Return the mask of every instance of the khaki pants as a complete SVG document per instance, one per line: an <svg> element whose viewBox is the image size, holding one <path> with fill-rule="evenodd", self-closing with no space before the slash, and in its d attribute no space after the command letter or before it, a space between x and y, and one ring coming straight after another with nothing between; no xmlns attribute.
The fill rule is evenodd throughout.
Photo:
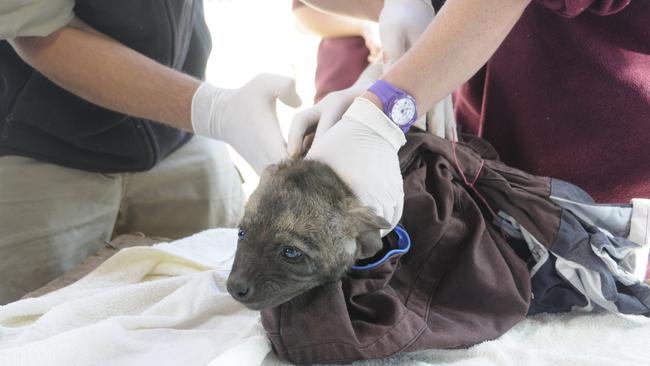
<svg viewBox="0 0 650 366"><path fill-rule="evenodd" d="M128 232L142 232L150 236L178 238L213 227L235 227L243 212L244 197L240 177L228 155L226 145L220 142L196 136L150 171L141 173L101 174L66 168L23 157L9 156L0 157L0 304L11 302L57 277L100 249L112 236Z"/></svg>

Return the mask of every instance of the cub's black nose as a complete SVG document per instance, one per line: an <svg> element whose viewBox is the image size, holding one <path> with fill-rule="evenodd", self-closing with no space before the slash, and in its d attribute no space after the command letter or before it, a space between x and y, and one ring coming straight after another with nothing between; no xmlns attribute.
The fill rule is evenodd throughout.
<svg viewBox="0 0 650 366"><path fill-rule="evenodd" d="M240 301L244 301L251 297L253 291L251 286L245 280L235 279L228 279L227 287L228 291L236 300Z"/></svg>

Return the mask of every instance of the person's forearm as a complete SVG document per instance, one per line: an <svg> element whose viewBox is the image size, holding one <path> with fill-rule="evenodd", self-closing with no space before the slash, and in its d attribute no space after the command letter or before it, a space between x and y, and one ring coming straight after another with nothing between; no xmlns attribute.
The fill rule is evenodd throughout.
<svg viewBox="0 0 650 366"><path fill-rule="evenodd" d="M137 52L79 23L65 27L46 37L29 37L13 39L10 43L25 62L63 88L93 103L124 114L165 123L175 127L191 131L191 103L193 95L201 82L189 76L160 64Z"/></svg>
<svg viewBox="0 0 650 366"><path fill-rule="evenodd" d="M473 75L486 63L502 42L520 17L531 0L448 0L439 13L414 45L382 78L414 96L417 102L419 113L423 114ZM373 94L368 92L363 95L379 105L379 99Z"/></svg>
<svg viewBox="0 0 650 366"><path fill-rule="evenodd" d="M317 35L323 38L330 38L350 36L364 36L366 28L369 27L370 22L345 16L337 15L326 13L307 6L294 9L294 16L299 26L306 31Z"/></svg>
<svg viewBox="0 0 650 366"><path fill-rule="evenodd" d="M383 7L384 0L300 0L304 3L312 7L324 12L352 17L366 20L377 21L380 13Z"/></svg>

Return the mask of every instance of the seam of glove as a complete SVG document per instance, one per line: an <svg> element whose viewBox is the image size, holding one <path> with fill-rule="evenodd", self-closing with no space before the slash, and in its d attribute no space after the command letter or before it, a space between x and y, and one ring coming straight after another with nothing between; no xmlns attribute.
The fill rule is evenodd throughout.
<svg viewBox="0 0 650 366"><path fill-rule="evenodd" d="M210 113L212 101L212 97L215 87L208 82L204 81L195 92L192 99L191 108L191 123L194 134L209 137L214 137L210 128Z"/></svg>

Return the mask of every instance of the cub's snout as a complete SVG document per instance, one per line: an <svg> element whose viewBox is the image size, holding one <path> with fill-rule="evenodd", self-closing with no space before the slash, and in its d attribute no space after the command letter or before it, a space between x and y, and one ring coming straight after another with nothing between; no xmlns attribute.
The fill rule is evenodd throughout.
<svg viewBox="0 0 650 366"><path fill-rule="evenodd" d="M254 288L249 280L240 276L229 276L227 283L227 289L233 298L240 302L245 302L254 295Z"/></svg>

